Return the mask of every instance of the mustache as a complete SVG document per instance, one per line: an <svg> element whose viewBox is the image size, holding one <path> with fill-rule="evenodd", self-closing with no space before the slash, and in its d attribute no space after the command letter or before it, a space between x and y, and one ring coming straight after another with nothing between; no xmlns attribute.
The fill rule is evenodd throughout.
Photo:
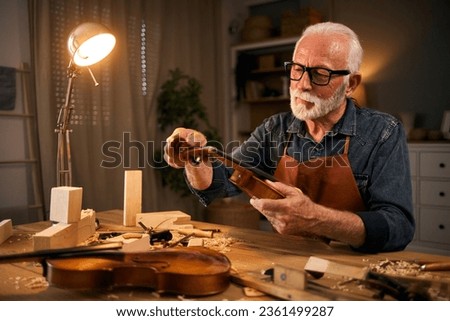
<svg viewBox="0 0 450 321"><path fill-rule="evenodd" d="M301 98L302 100L316 104L320 103L321 99L316 96L308 92L302 92L298 89L295 89L291 91L291 95L297 98Z"/></svg>

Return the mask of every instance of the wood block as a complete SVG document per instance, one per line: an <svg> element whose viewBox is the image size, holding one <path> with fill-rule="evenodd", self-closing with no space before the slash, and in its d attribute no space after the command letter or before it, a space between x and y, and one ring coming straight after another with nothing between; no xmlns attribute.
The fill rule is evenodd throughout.
<svg viewBox="0 0 450 321"><path fill-rule="evenodd" d="M81 213L81 218L79 222L72 224L76 225L77 233L77 243L80 243L85 241L94 234L95 234L96 230L95 217L96 219L95 212L96 211L90 210L83 210Z"/></svg>
<svg viewBox="0 0 450 321"><path fill-rule="evenodd" d="M244 286L251 287L264 293L269 294L278 298L286 300L299 301L320 301L324 299L323 296L313 294L307 291L297 289L276 284L272 282L268 282L266 277L259 273L234 273L234 272L229 275L231 280L236 283Z"/></svg>
<svg viewBox="0 0 450 321"><path fill-rule="evenodd" d="M279 265L275 265L274 270L273 282L278 285L296 289L301 290L305 290L306 284L306 277L303 271L284 266Z"/></svg>
<svg viewBox="0 0 450 321"><path fill-rule="evenodd" d="M60 186L52 188L51 193L50 216L50 220L56 222L65 223L69 223L78 222L80 219L82 204L82 193L83 191L81 187Z"/></svg>
<svg viewBox="0 0 450 321"><path fill-rule="evenodd" d="M96 233L95 211L91 210L84 210L80 212L81 219L74 223L58 223L34 235L33 238L34 250L39 250L72 247L76 246L85 241Z"/></svg>
<svg viewBox="0 0 450 321"><path fill-rule="evenodd" d="M265 296L266 294L253 288L249 287L244 287L243 289L245 296L250 297L258 297Z"/></svg>
<svg viewBox="0 0 450 321"><path fill-rule="evenodd" d="M40 232L36 233L33 237L33 242L34 250L56 249L58 248L73 247L77 245L78 241L78 235L76 229L76 225L72 224L62 223L56 223L50 227Z"/></svg>
<svg viewBox="0 0 450 321"><path fill-rule="evenodd" d="M201 238L193 238L188 241L188 245L186 246L191 247L198 246L203 247L204 245L204 240Z"/></svg>
<svg viewBox="0 0 450 321"><path fill-rule="evenodd" d="M126 170L124 177L124 203L123 226L136 226L136 214L142 212L142 171L138 170Z"/></svg>
<svg viewBox="0 0 450 321"><path fill-rule="evenodd" d="M331 274L339 276L358 279L365 279L368 273L368 269L339 263L331 261L317 257L311 256L308 260L304 268L304 270L308 272L317 277L318 277L324 274Z"/></svg>
<svg viewBox="0 0 450 321"><path fill-rule="evenodd" d="M10 219L6 219L0 222L0 244L7 240L13 234L12 227L12 220Z"/></svg>
<svg viewBox="0 0 450 321"><path fill-rule="evenodd" d="M151 248L150 243L150 239L148 234L144 234L141 238L135 239L129 240L131 239L126 239L123 243L122 251L127 253L134 252L145 252L150 250Z"/></svg>
<svg viewBox="0 0 450 321"><path fill-rule="evenodd" d="M163 211L161 212L137 213L136 218L135 226L139 225L139 222L143 223L146 227L156 229L171 229L180 227L176 224L185 224L183 225L186 229L188 227L187 222L190 222L191 216L183 212L179 211ZM191 228L193 227L191 224Z"/></svg>

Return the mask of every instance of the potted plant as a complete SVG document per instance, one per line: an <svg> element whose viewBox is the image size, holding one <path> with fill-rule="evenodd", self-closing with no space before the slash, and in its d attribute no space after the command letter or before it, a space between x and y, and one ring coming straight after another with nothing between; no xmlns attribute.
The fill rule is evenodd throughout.
<svg viewBox="0 0 450 321"><path fill-rule="evenodd" d="M220 145L220 137L216 128L211 125L208 119L205 107L202 103L200 98L202 86L198 80L184 73L178 68L169 71L170 78L162 84L160 93L157 98L157 119L159 127L163 131L168 128L173 128L180 127L191 128L200 130L204 133L211 145ZM182 196L186 196L191 194L185 182L184 178L183 171L172 168L163 160L162 151L157 151L156 154L158 161L155 167L159 170L161 177L162 185L167 186Z"/></svg>

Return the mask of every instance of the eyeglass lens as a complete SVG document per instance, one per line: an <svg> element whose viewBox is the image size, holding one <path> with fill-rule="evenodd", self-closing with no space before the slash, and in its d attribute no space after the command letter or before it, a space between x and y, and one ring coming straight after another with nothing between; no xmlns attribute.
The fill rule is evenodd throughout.
<svg viewBox="0 0 450 321"><path fill-rule="evenodd" d="M321 68L308 68L304 66L297 64L291 63L286 65L286 70L288 77L292 80L296 81L300 80L305 72L306 71L312 82L317 85L325 85L329 83L331 75L331 73L329 70Z"/></svg>

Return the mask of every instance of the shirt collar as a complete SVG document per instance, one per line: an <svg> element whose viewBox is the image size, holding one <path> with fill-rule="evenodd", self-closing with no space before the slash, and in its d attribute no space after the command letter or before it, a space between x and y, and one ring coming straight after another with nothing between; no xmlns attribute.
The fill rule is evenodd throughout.
<svg viewBox="0 0 450 321"><path fill-rule="evenodd" d="M347 99L346 109L343 115L339 120L333 127L331 135L342 134L350 136L354 136L356 133L356 107L351 99ZM300 135L305 136L306 132L306 126L304 121L300 120L293 116L290 124L287 130L288 133L297 133Z"/></svg>

